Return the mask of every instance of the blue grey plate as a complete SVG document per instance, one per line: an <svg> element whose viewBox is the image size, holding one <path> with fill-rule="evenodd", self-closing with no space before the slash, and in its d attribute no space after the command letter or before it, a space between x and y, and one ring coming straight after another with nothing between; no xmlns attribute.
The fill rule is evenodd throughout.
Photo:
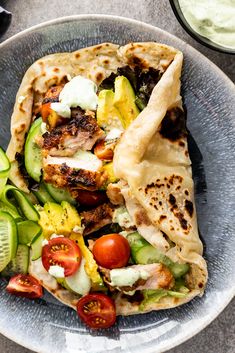
<svg viewBox="0 0 235 353"><path fill-rule="evenodd" d="M181 343L194 335L206 326L222 311L235 294L235 265L234 261L235 249L235 131L235 98L234 85L219 69L201 54L185 43L166 32L143 23L118 17L99 15L84 15L58 19L29 29L9 39L0 45L0 144L6 147L10 137L10 118L16 93L26 69L37 59L47 54L63 51L69 51L106 41L124 44L131 41L156 41L172 45L182 50L185 58L184 71L182 79L182 92L188 112L188 127L194 139L190 138L190 150L194 168L194 177L196 188L196 198L200 231L205 245L205 255L208 262L209 280L205 295L181 307L142 315L118 318L117 324L109 330L94 332L90 331L82 325L75 312L59 303L47 294L42 300L36 301L21 299L9 295L4 291L6 280L0 279L0 332L18 343L38 352L51 353L105 353L109 352L142 353L149 352L160 353Z"/></svg>

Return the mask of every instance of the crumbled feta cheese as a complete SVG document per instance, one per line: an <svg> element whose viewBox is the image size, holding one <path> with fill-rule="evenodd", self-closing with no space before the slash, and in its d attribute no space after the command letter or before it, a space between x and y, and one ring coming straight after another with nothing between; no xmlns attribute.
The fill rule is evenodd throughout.
<svg viewBox="0 0 235 353"><path fill-rule="evenodd" d="M76 225L73 229L73 232L82 234L84 230L85 227L84 226L80 226Z"/></svg>
<svg viewBox="0 0 235 353"><path fill-rule="evenodd" d="M42 246L44 246L48 244L48 240L46 239L45 238L42 242Z"/></svg>
<svg viewBox="0 0 235 353"><path fill-rule="evenodd" d="M113 223L117 223L123 228L127 228L127 229L135 226L135 225L130 216L125 206L122 206L118 208L114 211L113 218Z"/></svg>
<svg viewBox="0 0 235 353"><path fill-rule="evenodd" d="M51 239L62 237L64 237L64 235L59 235L55 233L53 233L50 238Z"/></svg>
<svg viewBox="0 0 235 353"><path fill-rule="evenodd" d="M43 134L49 131L47 129L47 124L44 122L42 122L41 125L41 133Z"/></svg>
<svg viewBox="0 0 235 353"><path fill-rule="evenodd" d="M123 291L123 293L127 295L132 296L135 294L136 290L131 290L133 291Z"/></svg>
<svg viewBox="0 0 235 353"><path fill-rule="evenodd" d="M55 111L59 115L62 117L66 118L70 118L71 116L71 111L69 106L60 102L54 102L56 103L51 103L51 109Z"/></svg>
<svg viewBox="0 0 235 353"><path fill-rule="evenodd" d="M123 231L119 232L119 234L126 238L129 234L133 233L133 230L129 230L131 231Z"/></svg>
<svg viewBox="0 0 235 353"><path fill-rule="evenodd" d="M64 278L65 276L64 272L64 268L58 265L54 265L50 266L50 267L48 271L48 273L54 277L59 278Z"/></svg>

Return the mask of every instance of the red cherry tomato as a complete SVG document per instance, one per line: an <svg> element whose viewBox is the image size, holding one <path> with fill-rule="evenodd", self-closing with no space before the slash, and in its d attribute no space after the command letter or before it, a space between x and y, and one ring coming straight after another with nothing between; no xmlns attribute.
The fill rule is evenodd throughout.
<svg viewBox="0 0 235 353"><path fill-rule="evenodd" d="M101 237L95 241L93 249L93 254L95 259L100 266L110 269L119 268L126 266L130 256L130 247L128 241L122 236L118 234L109 234Z"/></svg>
<svg viewBox="0 0 235 353"><path fill-rule="evenodd" d="M80 318L90 327L94 329L102 329L111 327L115 323L116 319L116 312L115 305L112 299L107 296L108 295L97 293L93 293L84 296L78 301L77 306L77 312Z"/></svg>
<svg viewBox="0 0 235 353"><path fill-rule="evenodd" d="M7 291L11 294L13 294L17 296L29 298L33 299L42 297L43 295L43 290L41 285L38 280L33 277L30 275L18 274L11 278L6 288Z"/></svg>
<svg viewBox="0 0 235 353"><path fill-rule="evenodd" d="M100 140L96 145L94 149L94 153L99 159L107 161L112 161L113 159L114 152L113 151L115 145L111 144L106 144L104 140Z"/></svg>
<svg viewBox="0 0 235 353"><path fill-rule="evenodd" d="M70 276L76 272L80 265L81 261L81 252L79 247L73 240L66 238L62 237L58 237L50 240L42 249L42 262L45 269L49 271L50 266L58 265L64 268L65 277Z"/></svg>
<svg viewBox="0 0 235 353"><path fill-rule="evenodd" d="M80 205L88 207L95 207L106 202L107 202L107 197L105 192L99 191L89 191L80 189L79 191L78 189L75 197L77 201L78 201Z"/></svg>
<svg viewBox="0 0 235 353"><path fill-rule="evenodd" d="M41 109L41 113L42 119L44 122L48 122L47 121L48 116L52 113L51 104L49 101L48 103L46 103L42 104Z"/></svg>

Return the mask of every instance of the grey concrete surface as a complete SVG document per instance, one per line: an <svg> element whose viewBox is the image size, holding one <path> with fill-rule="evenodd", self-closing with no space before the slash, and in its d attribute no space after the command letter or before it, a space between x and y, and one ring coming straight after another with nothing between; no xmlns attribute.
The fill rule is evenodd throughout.
<svg viewBox="0 0 235 353"><path fill-rule="evenodd" d="M133 18L159 27L179 37L196 48L222 69L230 78L235 83L235 56L218 53L203 46L190 37L181 27L176 20L172 11L168 0L137 0L133 1L119 0L24 0L0 0L0 5L6 8L13 13L13 17L11 26L4 36L0 38L0 42L6 39L22 30L45 21L59 17L69 15L90 13L103 14L113 14ZM167 352L169 353L235 353L235 300L233 300L218 318L200 333L186 342ZM31 351L22 347L0 335L0 353L32 353Z"/></svg>

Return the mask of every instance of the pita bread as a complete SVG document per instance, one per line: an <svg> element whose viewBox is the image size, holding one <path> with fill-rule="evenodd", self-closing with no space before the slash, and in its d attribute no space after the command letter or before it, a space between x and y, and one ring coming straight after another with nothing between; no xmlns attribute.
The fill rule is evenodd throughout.
<svg viewBox="0 0 235 353"><path fill-rule="evenodd" d="M191 166L191 162L188 154L187 135L181 128L184 133L172 139L164 135L163 122L167 119L174 123L174 115L183 115L180 91L180 80L183 57L181 52L169 46L150 42L145 43L133 43L120 47L111 43L105 43L91 47L82 49L72 53L62 53L49 55L36 61L27 71L18 92L11 121L11 129L12 137L7 150L7 154L13 166L10 177L16 186L27 192L28 187L19 170L15 155L22 152L26 134L32 121L33 112L39 107L44 95L50 86L64 82L68 76L81 75L91 79L98 85L113 72L124 65L138 66L144 69L151 67L160 70L163 74L153 91L147 106L132 123L125 132L115 150L114 157L114 167L115 175L123 181L121 191L126 202L126 206L141 235L154 246L159 248L174 261L191 263L191 269L186 279L191 292L184 298L164 297L159 302L147 305L143 312L169 308L180 305L190 300L197 295L202 295L207 281L207 268L206 263L202 256L202 246L198 233ZM119 293L116 299L117 314L128 315L139 313L139 304L131 303ZM61 286L53 289L41 279L44 286L65 304L75 308L74 299L64 290L61 296ZM40 272L31 264L30 273L40 279ZM175 244L170 248L170 242Z"/></svg>

